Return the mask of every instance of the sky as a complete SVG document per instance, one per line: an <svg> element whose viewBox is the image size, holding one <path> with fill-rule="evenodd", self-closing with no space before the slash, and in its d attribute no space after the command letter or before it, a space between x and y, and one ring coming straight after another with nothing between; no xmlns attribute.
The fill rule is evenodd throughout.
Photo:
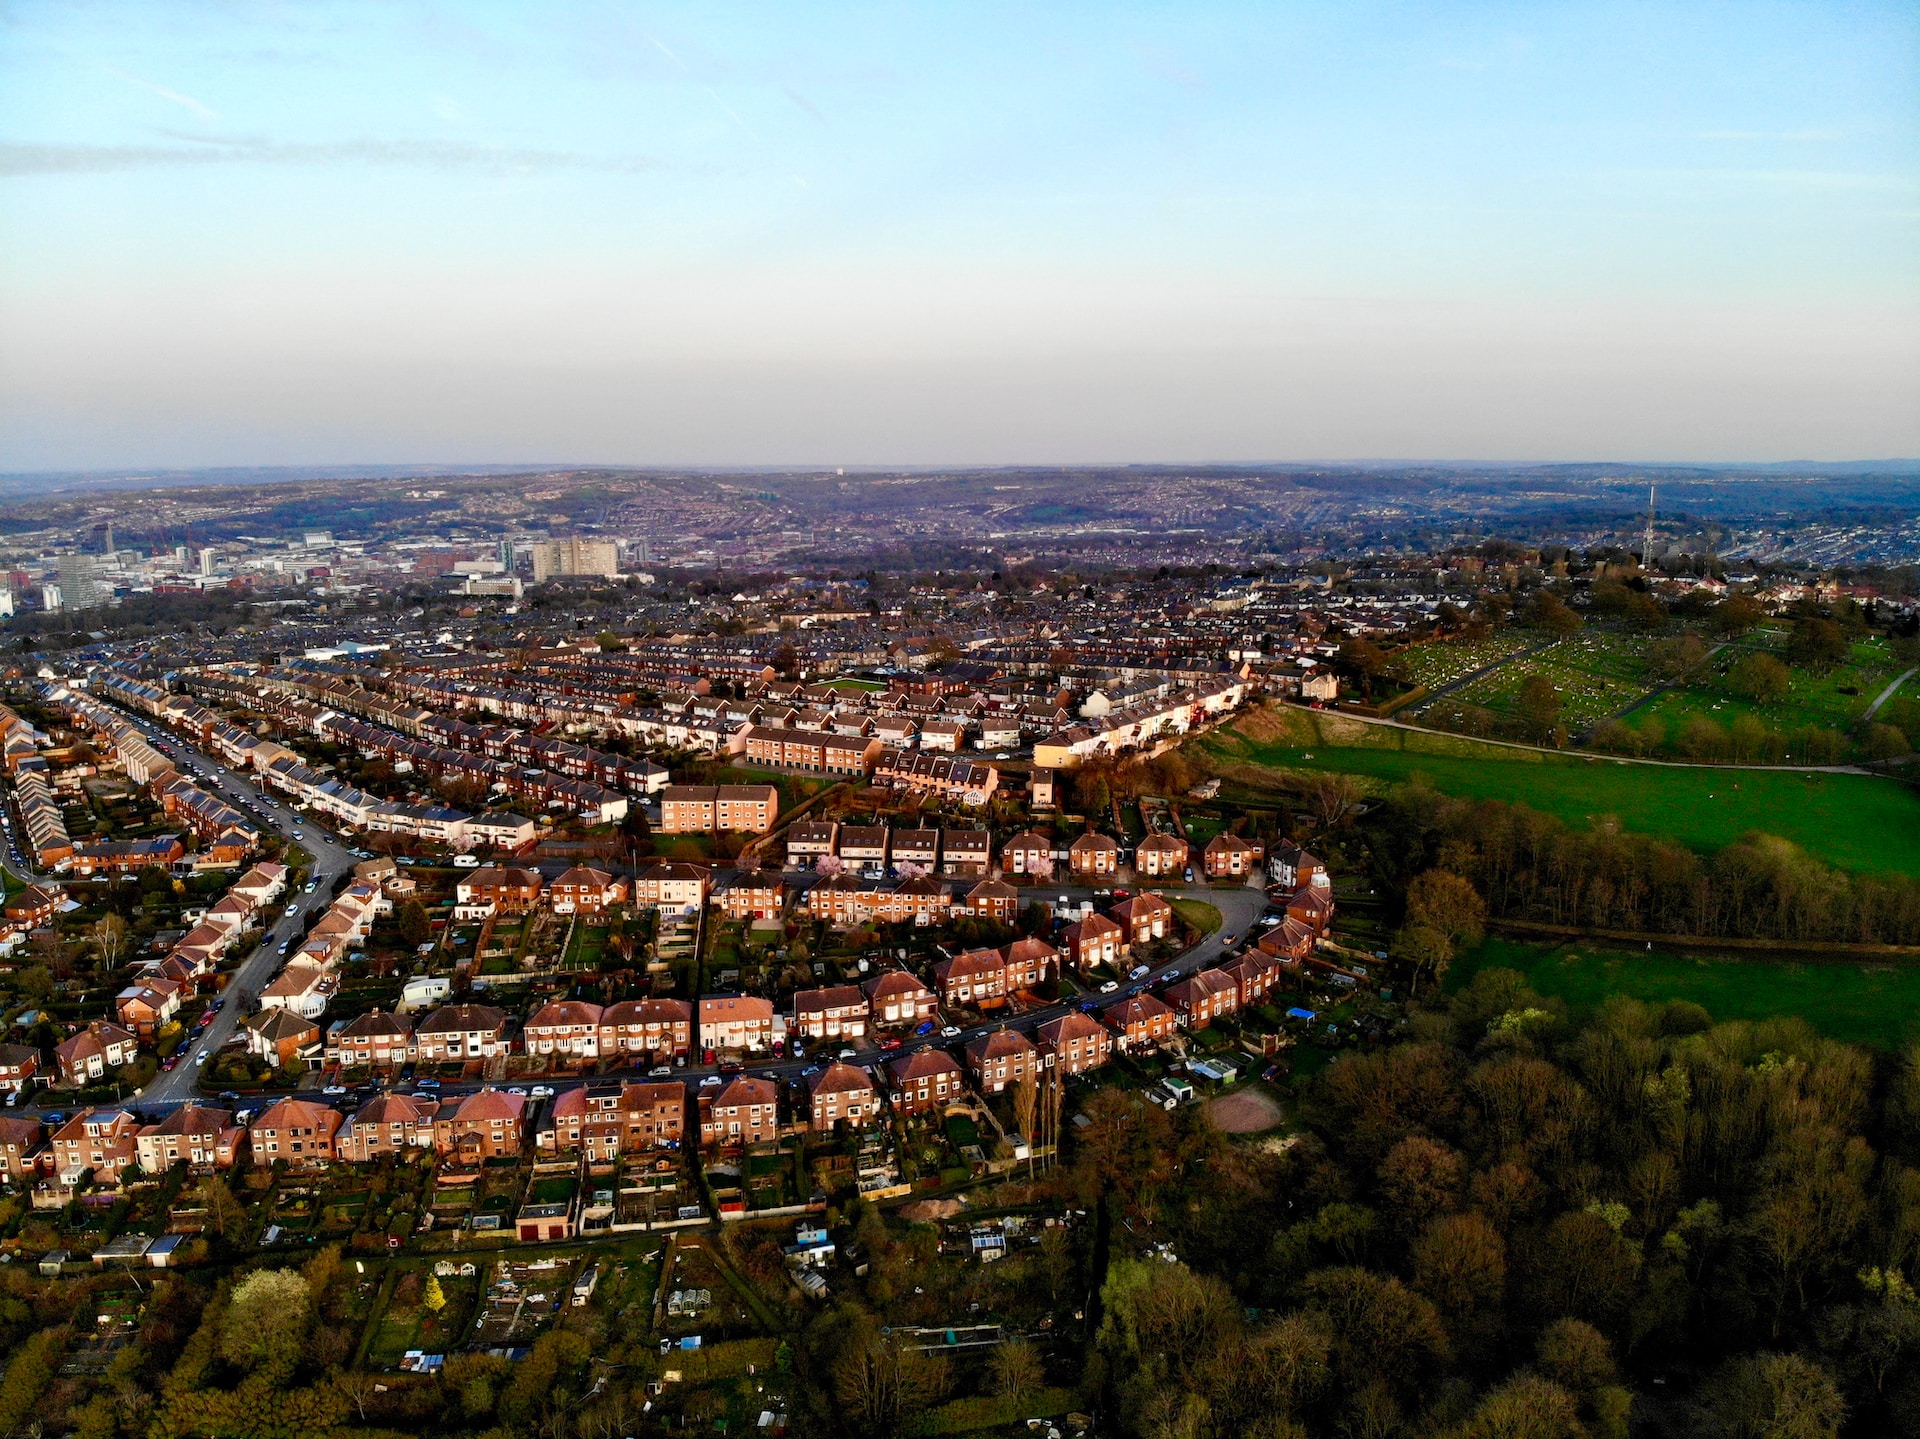
<svg viewBox="0 0 1920 1439"><path fill-rule="evenodd" d="M1920 456L1920 7L1908 4L1324 3L738 5L341 3L0 0L0 471L365 462L839 465L1384 459L1762 461Z"/></svg>

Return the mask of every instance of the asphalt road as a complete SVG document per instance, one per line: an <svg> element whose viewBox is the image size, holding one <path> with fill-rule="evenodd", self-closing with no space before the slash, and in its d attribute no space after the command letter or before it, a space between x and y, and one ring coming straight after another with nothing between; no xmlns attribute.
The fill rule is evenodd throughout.
<svg viewBox="0 0 1920 1439"><path fill-rule="evenodd" d="M172 731L131 713L127 714L153 741L165 745L196 781L220 790L230 800L258 803L267 815L264 824L314 856L314 893L293 892L276 901L281 911L256 949L233 972L224 991L229 1000L206 1028L200 1030L172 1072L163 1071L128 1101L145 1107L168 1108L198 1098L196 1057L203 1052L217 1052L245 1017L231 998L243 991L257 995L284 962L277 949L284 942L291 949L310 921L326 910L338 878L351 870L356 858L345 846L214 759L194 748ZM287 906L297 905L298 914L287 915ZM296 830L303 837L291 841Z"/></svg>

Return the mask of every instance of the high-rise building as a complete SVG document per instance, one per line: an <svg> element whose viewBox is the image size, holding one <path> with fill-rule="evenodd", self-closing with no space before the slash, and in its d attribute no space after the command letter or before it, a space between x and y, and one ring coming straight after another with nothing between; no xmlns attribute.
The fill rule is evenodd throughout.
<svg viewBox="0 0 1920 1439"><path fill-rule="evenodd" d="M502 572L509 575L514 573L517 556L513 539L502 539L499 545L499 558Z"/></svg>
<svg viewBox="0 0 1920 1439"><path fill-rule="evenodd" d="M613 542L570 537L563 540L537 544L532 547L534 579L537 584L556 577L583 576L616 577L619 572L617 547Z"/></svg>
<svg viewBox="0 0 1920 1439"><path fill-rule="evenodd" d="M58 569L63 608L70 611L79 611L98 607L106 601L95 579L94 557L75 552L60 556Z"/></svg>

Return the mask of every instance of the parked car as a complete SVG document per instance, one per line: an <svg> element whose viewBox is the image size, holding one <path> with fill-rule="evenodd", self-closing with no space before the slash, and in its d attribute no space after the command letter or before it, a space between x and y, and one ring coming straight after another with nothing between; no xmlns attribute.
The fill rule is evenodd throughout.
<svg viewBox="0 0 1920 1439"><path fill-rule="evenodd" d="M554 1096L555 1090L549 1085L534 1085L530 1091L531 1097L538 1099L550 1098Z"/></svg>
<svg viewBox="0 0 1920 1439"><path fill-rule="evenodd" d="M962 1031L960 1026L949 1024L942 1027L940 1032L943 1038L955 1038L961 1035Z"/></svg>
<svg viewBox="0 0 1920 1439"><path fill-rule="evenodd" d="M1099 986L1099 992L1104 994L1116 992L1119 988L1118 981L1108 981Z"/></svg>

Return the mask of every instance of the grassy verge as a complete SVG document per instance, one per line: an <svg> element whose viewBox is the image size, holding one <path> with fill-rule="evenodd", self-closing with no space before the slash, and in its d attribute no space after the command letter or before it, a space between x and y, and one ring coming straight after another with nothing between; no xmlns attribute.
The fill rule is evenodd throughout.
<svg viewBox="0 0 1920 1439"><path fill-rule="evenodd" d="M1920 966L1840 963L1818 964L1684 956L1670 953L1612 950L1589 945L1545 945L1490 939L1454 963L1445 986L1456 990L1485 967L1518 969L1540 993L1561 998L1576 1009L1589 1008L1616 993L1655 1003L1686 999L1702 1005L1716 1020L1754 1020L1782 1016L1798 1016L1835 1039L1894 1050L1920 1038Z"/></svg>
<svg viewBox="0 0 1920 1439"><path fill-rule="evenodd" d="M1420 777L1442 792L1469 799L1500 799L1529 806L1581 828L1610 815L1632 830L1662 834L1699 849L1716 849L1754 830L1782 836L1827 862L1858 870L1920 874L1920 795L1901 781L1878 776L1627 764L1613 760L1494 746L1452 735L1368 725L1325 712L1268 709L1197 741L1189 750L1236 789L1257 795L1288 773L1346 772L1383 787Z"/></svg>
<svg viewBox="0 0 1920 1439"><path fill-rule="evenodd" d="M1222 927L1224 920L1220 910L1206 902L1192 899L1170 897L1169 902L1179 919L1203 936L1214 934Z"/></svg>

